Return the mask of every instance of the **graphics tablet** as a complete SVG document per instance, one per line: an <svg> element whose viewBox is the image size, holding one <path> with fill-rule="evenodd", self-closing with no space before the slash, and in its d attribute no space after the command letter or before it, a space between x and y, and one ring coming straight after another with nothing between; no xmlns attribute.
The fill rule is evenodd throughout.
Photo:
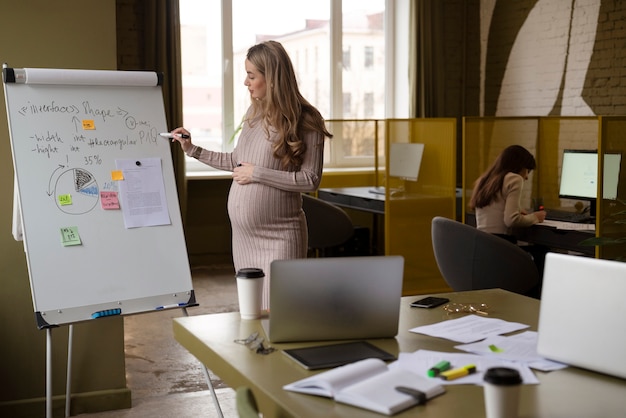
<svg viewBox="0 0 626 418"><path fill-rule="evenodd" d="M336 367L368 358L377 358L385 361L396 360L395 356L365 341L343 343L311 347L282 350L286 355L294 360L305 368L311 370Z"/></svg>

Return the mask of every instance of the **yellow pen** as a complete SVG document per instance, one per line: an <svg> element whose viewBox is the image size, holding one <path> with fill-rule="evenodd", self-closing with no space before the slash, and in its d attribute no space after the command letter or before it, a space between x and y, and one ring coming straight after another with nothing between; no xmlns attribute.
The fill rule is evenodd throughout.
<svg viewBox="0 0 626 418"><path fill-rule="evenodd" d="M473 363L465 366L442 372L439 375L442 379L447 380L453 380L476 372L476 367Z"/></svg>

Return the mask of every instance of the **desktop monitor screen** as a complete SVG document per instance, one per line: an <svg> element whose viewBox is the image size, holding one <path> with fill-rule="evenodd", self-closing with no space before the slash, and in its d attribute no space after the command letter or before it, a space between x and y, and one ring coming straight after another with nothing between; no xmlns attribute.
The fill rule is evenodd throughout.
<svg viewBox="0 0 626 418"><path fill-rule="evenodd" d="M389 167L389 175L393 177L399 177L408 180L417 181L419 173L424 148L424 144L418 143L390 143Z"/></svg>
<svg viewBox="0 0 626 418"><path fill-rule="evenodd" d="M559 197L563 198L582 199L589 200L597 198L597 175L598 157L596 151L584 150L565 150L563 156L560 185ZM603 198L613 200L617 199L617 189L620 171L621 158L621 154L605 154L604 161Z"/></svg>

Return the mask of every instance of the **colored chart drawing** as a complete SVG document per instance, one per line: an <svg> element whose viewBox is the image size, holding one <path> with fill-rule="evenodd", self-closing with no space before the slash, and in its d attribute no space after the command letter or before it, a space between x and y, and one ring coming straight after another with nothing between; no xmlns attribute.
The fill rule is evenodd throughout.
<svg viewBox="0 0 626 418"><path fill-rule="evenodd" d="M97 205L99 197L99 187L93 175L89 172L80 168L76 168L67 170L60 175L56 182L54 194L55 201L60 210L69 214L83 214L89 212ZM72 205L60 205L59 200L59 196L69 194L72 196Z"/></svg>

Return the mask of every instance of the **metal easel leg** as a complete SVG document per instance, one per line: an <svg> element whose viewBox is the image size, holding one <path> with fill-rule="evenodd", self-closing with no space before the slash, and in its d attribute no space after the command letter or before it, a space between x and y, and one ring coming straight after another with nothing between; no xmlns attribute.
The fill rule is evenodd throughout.
<svg viewBox="0 0 626 418"><path fill-rule="evenodd" d="M212 383L210 377L208 370L204 364L202 364L203 371L214 403L218 417L223 418L223 414L216 394ZM182 309L185 316L189 316L186 308L184 306Z"/></svg>
<svg viewBox="0 0 626 418"><path fill-rule="evenodd" d="M67 360L66 383L66 394L65 413L65 417L70 417L71 401L71 375L72 365L73 331L73 324L70 323L68 333L68 355Z"/></svg>
<svg viewBox="0 0 626 418"><path fill-rule="evenodd" d="M46 354L46 418L53 418L52 407L52 341L51 328L47 328L46 333L47 333Z"/></svg>

